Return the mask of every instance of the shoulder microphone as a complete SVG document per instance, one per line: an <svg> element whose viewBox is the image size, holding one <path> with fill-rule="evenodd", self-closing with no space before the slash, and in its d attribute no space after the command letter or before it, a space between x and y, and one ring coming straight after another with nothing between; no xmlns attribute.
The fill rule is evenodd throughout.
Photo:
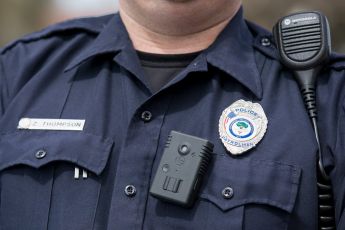
<svg viewBox="0 0 345 230"><path fill-rule="evenodd" d="M273 29L273 33L281 59L281 63L293 72L295 78L298 83L308 114L312 122L318 146L318 179L317 183L318 187L319 203L319 229L324 230L328 230L335 229L334 207L333 194L329 178L324 168L322 157L322 151L319 136L317 124L316 89L316 79L323 67L329 61L331 50L330 28L326 17L318 12L301 12L284 17L280 19Z"/></svg>
<svg viewBox="0 0 345 230"><path fill-rule="evenodd" d="M273 31L281 58L283 64L290 69L295 70L304 70L313 69L318 66L324 64L329 60L331 50L330 31L328 22L325 16L318 12L304 12L290 15L283 18L275 25Z"/></svg>
<svg viewBox="0 0 345 230"><path fill-rule="evenodd" d="M330 31L328 22L325 16L318 12L305 12L301 13L293 14L280 19L273 29L273 32L281 59L282 64L289 69L292 70L301 90L306 106L309 115L312 121L317 117L317 112L315 98L315 89L316 79L324 64L326 64L329 60L331 50ZM322 163L322 159L320 158L320 163Z"/></svg>

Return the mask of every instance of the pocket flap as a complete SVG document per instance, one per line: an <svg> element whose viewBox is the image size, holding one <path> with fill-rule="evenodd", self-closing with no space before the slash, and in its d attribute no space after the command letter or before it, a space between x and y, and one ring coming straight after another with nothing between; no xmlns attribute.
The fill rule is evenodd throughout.
<svg viewBox="0 0 345 230"><path fill-rule="evenodd" d="M35 168L39 168L55 161L65 161L73 163L90 171L98 175L100 175L105 167L111 151L113 143L113 141L91 134L81 132L61 131L20 131L13 133L0 136L0 171L13 166L20 165L26 165Z"/></svg>
<svg viewBox="0 0 345 230"><path fill-rule="evenodd" d="M293 209L297 194L300 181L301 169L294 166L275 162L256 160L247 160L243 159L235 160L224 157L217 157L214 161L213 169L209 171L209 176L205 182L201 197L213 203L221 209L225 211L238 206L253 203L270 205L286 211L290 213ZM227 187L233 188L233 195L230 199L225 199L222 194L222 190Z"/></svg>

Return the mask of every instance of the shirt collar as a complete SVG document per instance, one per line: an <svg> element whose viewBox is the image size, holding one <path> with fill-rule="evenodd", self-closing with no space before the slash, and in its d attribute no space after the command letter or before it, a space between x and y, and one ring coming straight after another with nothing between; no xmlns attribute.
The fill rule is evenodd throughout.
<svg viewBox="0 0 345 230"><path fill-rule="evenodd" d="M205 52L206 59L209 64L223 71L234 78L252 92L260 100L262 96L262 88L260 74L255 60L253 44L254 39L243 17L242 7L239 11L222 32L215 41ZM72 61L65 70L65 72L83 63L92 57L103 54L113 53L115 54L122 50L131 50L132 43L131 42L126 29L118 13L112 18L93 42Z"/></svg>
<svg viewBox="0 0 345 230"><path fill-rule="evenodd" d="M115 14L105 26L95 40L83 51L75 58L72 61L67 67L64 71L68 71L74 68L83 63L94 56L111 53L116 53L122 50L131 45L130 39L127 32L125 27L121 19L119 14Z"/></svg>
<svg viewBox="0 0 345 230"><path fill-rule="evenodd" d="M258 99L262 99L262 86L260 74L256 63L254 47L253 48L254 38L247 25L243 17L242 7L239 11L222 32L214 43L206 51L206 56L208 63L223 71L234 78L252 92Z"/></svg>

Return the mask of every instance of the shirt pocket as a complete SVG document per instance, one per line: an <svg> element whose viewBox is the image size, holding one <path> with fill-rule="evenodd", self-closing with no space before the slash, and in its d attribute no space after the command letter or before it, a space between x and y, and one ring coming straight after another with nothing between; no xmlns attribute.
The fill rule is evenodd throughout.
<svg viewBox="0 0 345 230"><path fill-rule="evenodd" d="M222 156L216 156L213 162L213 166L208 175L204 183L200 196L203 202L213 204L208 206L209 219L213 224L211 229L287 229L288 219L293 210L299 187L301 173L301 169L295 166L271 161L246 159L232 159L226 155Z"/></svg>
<svg viewBox="0 0 345 230"><path fill-rule="evenodd" d="M37 230L50 229L92 229L101 184L100 177L107 164L114 141L91 134L81 132L61 131L21 131L10 134L0 136L0 221L2 229L24 229L28 230L33 229ZM79 178L75 178L75 167L81 170Z"/></svg>

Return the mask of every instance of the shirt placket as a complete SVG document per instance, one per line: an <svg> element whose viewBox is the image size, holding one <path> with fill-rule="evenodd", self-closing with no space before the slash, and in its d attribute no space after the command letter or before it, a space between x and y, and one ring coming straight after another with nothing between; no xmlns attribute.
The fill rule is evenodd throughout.
<svg viewBox="0 0 345 230"><path fill-rule="evenodd" d="M153 173L152 170L157 153L158 145L164 143L159 143L161 133L161 129L173 95L169 91L171 86L181 81L191 72L198 71L198 67L203 70L207 69L205 60L204 65L197 66L193 65L180 73L171 83L164 87L162 91L157 94L150 96L145 93L147 89L144 79L140 70L137 65L139 63L132 60L134 56L124 52L115 58L115 61L127 70L126 75L123 79L126 90L124 94L126 99L121 99L128 102L127 109L127 114L133 114L130 119L128 126L119 155L115 178L115 182L110 208L108 229L142 229L145 216L145 211L148 198L151 178ZM133 81L133 76L142 83L138 84Z"/></svg>
<svg viewBox="0 0 345 230"><path fill-rule="evenodd" d="M108 225L108 229L141 229L144 218L146 202L148 195L153 164L159 142L160 131L164 120L165 113L169 104L166 98L163 103L159 103L159 106L150 106L144 105L138 108L131 120L129 125L123 146L120 153L116 175L116 180L113 194L110 214L111 218L110 222L114 224Z"/></svg>

